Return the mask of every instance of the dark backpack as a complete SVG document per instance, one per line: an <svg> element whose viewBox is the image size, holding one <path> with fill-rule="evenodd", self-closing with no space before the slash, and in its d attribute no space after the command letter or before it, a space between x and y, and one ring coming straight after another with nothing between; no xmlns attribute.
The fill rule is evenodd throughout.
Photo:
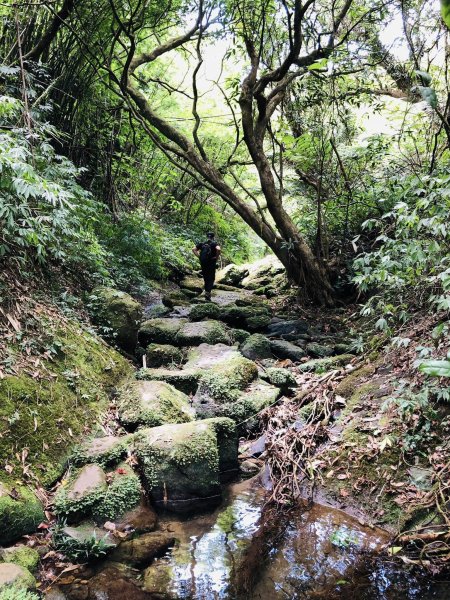
<svg viewBox="0 0 450 600"><path fill-rule="evenodd" d="M215 250L216 242L207 242L203 243L200 252L200 262L203 264L209 264L215 261Z"/></svg>

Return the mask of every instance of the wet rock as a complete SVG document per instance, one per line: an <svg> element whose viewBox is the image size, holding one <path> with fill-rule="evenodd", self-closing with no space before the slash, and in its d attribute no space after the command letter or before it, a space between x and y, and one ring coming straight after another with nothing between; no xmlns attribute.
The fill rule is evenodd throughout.
<svg viewBox="0 0 450 600"><path fill-rule="evenodd" d="M119 568L112 566L108 566L89 581L88 586L88 595L86 600L154 600L154 597L139 588L137 583L124 575Z"/></svg>
<svg viewBox="0 0 450 600"><path fill-rule="evenodd" d="M332 369L340 367L349 363L354 359L354 355L349 354L341 355L318 359L312 360L301 364L297 367L300 371L307 372L325 372Z"/></svg>
<svg viewBox="0 0 450 600"><path fill-rule="evenodd" d="M157 522L157 515L153 509L142 502L140 505L130 511L126 512L116 524L117 529L122 532L126 532L133 531L137 533L145 533L153 531L155 529Z"/></svg>
<svg viewBox="0 0 450 600"><path fill-rule="evenodd" d="M123 436L119 437L113 436L105 436L100 438L96 438L87 442L75 450L70 460L77 466L82 466L90 463L94 463L104 467L115 464L121 460L127 453L129 445L132 441L131 436Z"/></svg>
<svg viewBox="0 0 450 600"><path fill-rule="evenodd" d="M242 473L247 476L251 476L255 475L260 471L262 466L262 462L260 461L256 462L253 460L248 459L241 462L240 467Z"/></svg>
<svg viewBox="0 0 450 600"><path fill-rule="evenodd" d="M42 505L35 495L33 491L23 487L10 487L0 482L0 544L7 544L14 541L26 534L34 532L39 524L45 517Z"/></svg>
<svg viewBox="0 0 450 600"><path fill-rule="evenodd" d="M179 597L176 591L172 591L171 588L172 568L168 565L164 563L156 563L144 571L144 589L150 594L152 599L159 600L179 600Z"/></svg>
<svg viewBox="0 0 450 600"><path fill-rule="evenodd" d="M0 593L5 587L13 585L18 588L22 588L30 590L34 590L36 587L36 581L32 574L25 568L13 563L0 563Z"/></svg>
<svg viewBox="0 0 450 600"><path fill-rule="evenodd" d="M203 292L204 283L202 278L189 276L183 279L180 284L181 288L185 288L194 292L199 293Z"/></svg>
<svg viewBox="0 0 450 600"><path fill-rule="evenodd" d="M258 359L271 358L271 345L269 340L264 336L260 334L254 334L249 337L245 341L240 348L241 353L247 358L254 360Z"/></svg>
<svg viewBox="0 0 450 600"><path fill-rule="evenodd" d="M178 425L168 425L142 430L137 434L136 453L146 489L156 506L177 512L184 513L200 508L217 504L221 499L220 473L229 470L237 465L237 438L233 421L229 419L211 419Z"/></svg>
<svg viewBox="0 0 450 600"><path fill-rule="evenodd" d="M262 378L268 380L272 384L280 388L285 391L297 385L296 381L292 374L289 370L280 368L274 368L272 367L267 369L261 375Z"/></svg>
<svg viewBox="0 0 450 600"><path fill-rule="evenodd" d="M225 267L217 272L216 277L216 283L231 286L237 286L241 283L243 279L249 275L249 269L245 266L239 266L234 264L230 264Z"/></svg>
<svg viewBox="0 0 450 600"><path fill-rule="evenodd" d="M190 312L190 319L193 321L199 321L205 319L219 319L221 310L217 304L209 302L206 303L198 304L193 306Z"/></svg>
<svg viewBox="0 0 450 600"><path fill-rule="evenodd" d="M144 322L138 332L138 338L140 345L146 348L150 343L165 344L175 344L178 333L181 329L188 321L182 318L177 319L173 318L160 318L156 319L151 319Z"/></svg>
<svg viewBox="0 0 450 600"><path fill-rule="evenodd" d="M175 538L169 534L164 532L150 532L128 541L122 542L119 547L114 550L110 557L112 560L138 566L148 565L153 559L164 554L169 547L173 546L175 542Z"/></svg>
<svg viewBox="0 0 450 600"><path fill-rule="evenodd" d="M314 342L310 342L312 343L307 344L306 349L308 354L314 357L321 358L332 356L334 353L334 347L321 344Z"/></svg>
<svg viewBox="0 0 450 600"><path fill-rule="evenodd" d="M308 329L308 322L298 319L296 320L287 321L283 321L276 323L272 323L268 325L268 332L273 335L280 336L284 336L288 334L303 334L307 333Z"/></svg>
<svg viewBox="0 0 450 600"><path fill-rule="evenodd" d="M306 357L306 352L300 347L291 343L291 342L283 340L270 340L270 348L273 355L280 359L289 359L295 362L300 361L305 355Z"/></svg>
<svg viewBox="0 0 450 600"><path fill-rule="evenodd" d="M246 445L243 450L242 455L248 457L253 457L257 458L265 451L266 447L267 437L265 433L256 440Z"/></svg>
<svg viewBox="0 0 450 600"><path fill-rule="evenodd" d="M226 344L230 343L230 337L228 332L224 325L218 321L212 320L207 320L199 322L193 322L184 324L182 328L178 332L176 338L177 345L182 346L196 346L203 343L222 343Z"/></svg>
<svg viewBox="0 0 450 600"><path fill-rule="evenodd" d="M120 390L117 402L119 418L122 424L129 430L134 431L138 426L145 425L151 427L158 426L168 423L183 423L193 420L193 411L190 406L188 396L171 385L163 381L130 381Z"/></svg>
<svg viewBox="0 0 450 600"><path fill-rule="evenodd" d="M99 287L94 289L89 299L89 304L92 308L92 317L95 323L103 327L111 328L115 336L114 338L118 345L125 350L132 352L136 346L139 323L142 318L143 310L140 304L129 295L124 292L112 288L104 287Z"/></svg>
<svg viewBox="0 0 450 600"><path fill-rule="evenodd" d="M181 363L183 359L183 352L178 348L169 344L151 344L147 346L146 355L147 366L151 368L158 368L164 366L168 366L175 363L177 365Z"/></svg>
<svg viewBox="0 0 450 600"><path fill-rule="evenodd" d="M33 573L35 572L38 566L40 558L39 554L36 549L23 545L19 545L8 548L0 549L0 562L13 563L26 569Z"/></svg>

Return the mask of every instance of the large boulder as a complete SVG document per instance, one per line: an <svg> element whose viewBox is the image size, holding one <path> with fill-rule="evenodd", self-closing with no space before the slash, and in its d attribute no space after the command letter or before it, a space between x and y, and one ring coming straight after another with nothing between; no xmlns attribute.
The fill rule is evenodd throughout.
<svg viewBox="0 0 450 600"><path fill-rule="evenodd" d="M119 419L127 430L133 431L138 427L143 425L153 427L171 423L182 423L191 421L193 417L193 411L190 406L188 396L164 381L130 381L120 389L117 402L118 406Z"/></svg>
<svg viewBox="0 0 450 600"><path fill-rule="evenodd" d="M270 341L264 336L260 334L254 334L249 337L246 340L241 346L240 349L241 353L247 358L253 360L271 358L272 354Z"/></svg>
<svg viewBox="0 0 450 600"><path fill-rule="evenodd" d="M268 329L269 334L277 337L291 334L292 335L305 334L308 330L308 324L306 321L299 319L295 320L285 321L280 321L273 323L269 324Z"/></svg>
<svg viewBox="0 0 450 600"><path fill-rule="evenodd" d="M223 307L219 318L234 328L240 328L247 329L250 331L257 331L263 329L269 325L271 320L270 309L264 305L240 306L233 304Z"/></svg>
<svg viewBox="0 0 450 600"><path fill-rule="evenodd" d="M182 363L183 359L183 352L178 348L169 344L148 344L145 354L146 358L147 366L151 368L158 368L163 366L178 365Z"/></svg>
<svg viewBox="0 0 450 600"><path fill-rule="evenodd" d="M138 332L138 339L141 346L145 348L151 343L164 344L176 344L177 334L188 321L182 318L158 318L156 319L151 319L144 322Z"/></svg>
<svg viewBox="0 0 450 600"><path fill-rule="evenodd" d="M97 287L93 291L89 298L89 304L94 322L106 330L112 330L112 334L118 346L129 352L134 351L137 341L137 336L139 325L143 312L142 306L128 294L124 292L108 287Z"/></svg>
<svg viewBox="0 0 450 600"><path fill-rule="evenodd" d="M220 476L222 472L226 472L237 468L237 438L234 423L229 419L210 419L178 425L168 425L140 430L137 435L136 454L146 490L157 507L166 508L175 512L183 513L219 503L221 498Z"/></svg>
<svg viewBox="0 0 450 600"><path fill-rule="evenodd" d="M26 534L33 533L37 527L45 518L43 508L41 503L32 491L24 487L11 487L4 484L0 483L0 544L6 544L12 542Z"/></svg>
<svg viewBox="0 0 450 600"><path fill-rule="evenodd" d="M237 286L241 283L244 278L248 276L249 272L248 268L244 265L240 266L234 264L230 264L225 267L217 272L216 277L216 283L229 286Z"/></svg>
<svg viewBox="0 0 450 600"><path fill-rule="evenodd" d="M276 275L283 274L285 270L281 262L272 256L269 256L256 262L249 266L249 275L243 279L241 283L244 288L251 290L255 290L263 286L270 285Z"/></svg>

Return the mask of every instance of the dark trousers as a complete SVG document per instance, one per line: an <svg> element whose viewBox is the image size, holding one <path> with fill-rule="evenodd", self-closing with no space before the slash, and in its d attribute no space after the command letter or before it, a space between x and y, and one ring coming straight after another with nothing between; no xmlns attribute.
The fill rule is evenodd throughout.
<svg viewBox="0 0 450 600"><path fill-rule="evenodd" d="M202 264L201 267L202 275L204 280L205 290L206 293L210 293L212 290L214 285L216 269L216 263L210 263L208 264Z"/></svg>

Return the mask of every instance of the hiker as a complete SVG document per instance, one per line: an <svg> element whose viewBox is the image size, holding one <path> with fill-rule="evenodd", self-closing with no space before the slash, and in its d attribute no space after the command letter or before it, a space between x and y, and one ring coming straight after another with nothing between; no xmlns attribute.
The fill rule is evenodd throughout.
<svg viewBox="0 0 450 600"><path fill-rule="evenodd" d="M221 252L221 248L218 243L214 240L215 235L210 231L207 235L207 242L198 243L193 249L194 254L199 257L201 266L202 275L204 280L205 298L207 301L211 301L211 291L212 291L215 279L216 265L217 260Z"/></svg>

